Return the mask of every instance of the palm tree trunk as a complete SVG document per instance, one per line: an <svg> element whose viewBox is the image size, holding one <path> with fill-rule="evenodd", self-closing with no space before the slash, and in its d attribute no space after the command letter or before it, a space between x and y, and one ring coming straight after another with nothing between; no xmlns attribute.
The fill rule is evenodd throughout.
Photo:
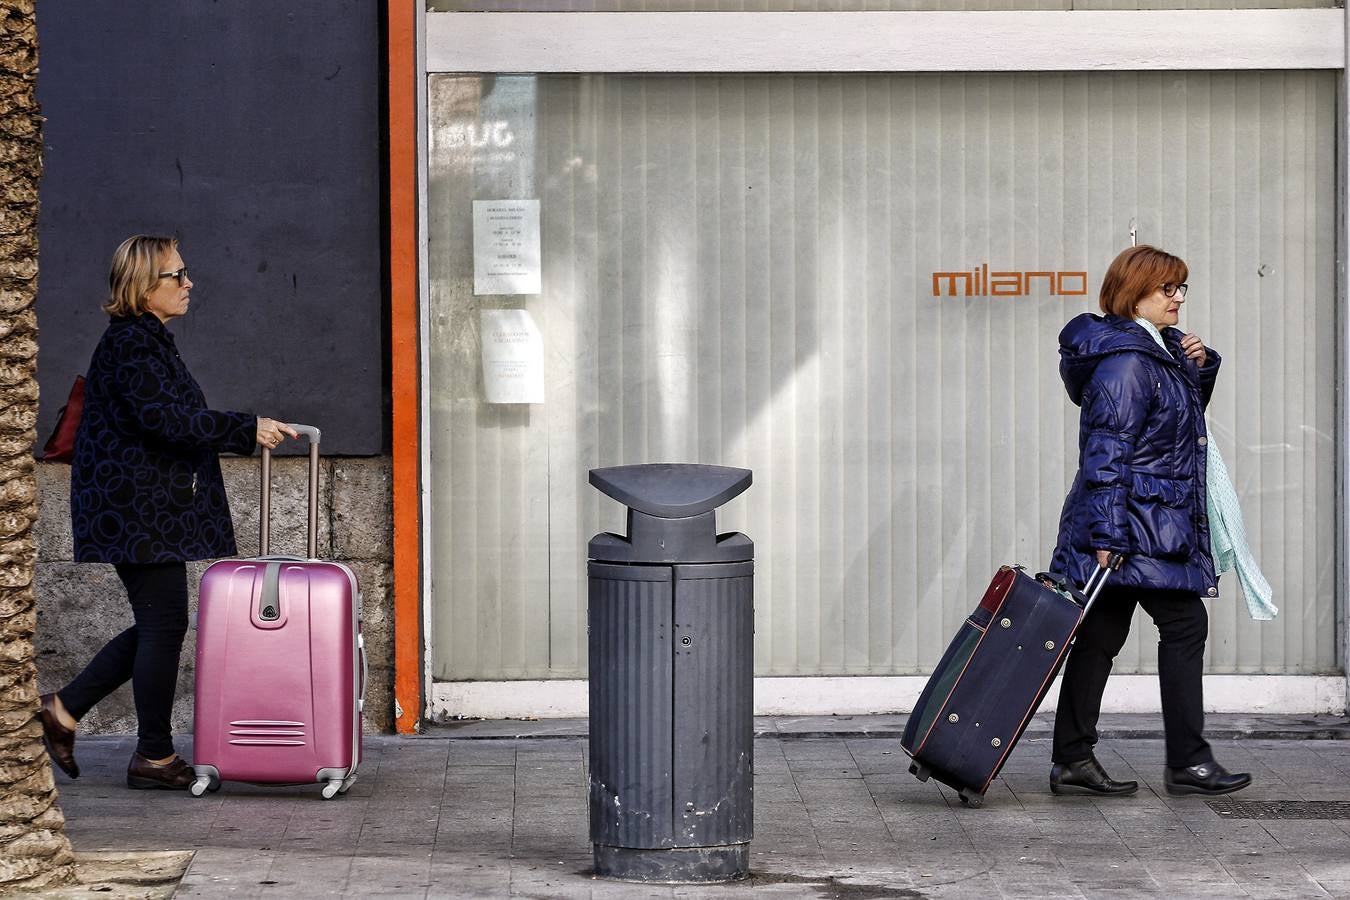
<svg viewBox="0 0 1350 900"><path fill-rule="evenodd" d="M71 882L74 877L74 858L64 827L51 767L41 740L33 637L37 619L33 586L36 553L31 528L38 512L33 454L38 396L36 379L37 323L33 306L37 287L38 189L42 166L41 119L35 95L38 54L34 0L0 0L0 892Z"/></svg>

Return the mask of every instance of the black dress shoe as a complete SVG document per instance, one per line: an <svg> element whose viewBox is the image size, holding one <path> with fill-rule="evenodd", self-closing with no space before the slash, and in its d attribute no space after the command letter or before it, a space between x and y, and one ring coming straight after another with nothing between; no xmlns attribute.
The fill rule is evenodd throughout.
<svg viewBox="0 0 1350 900"><path fill-rule="evenodd" d="M1252 779L1249 773L1230 773L1216 762L1212 761L1185 768L1168 768L1165 772L1165 788L1168 793L1174 795L1196 794L1209 795L1219 795L1231 793L1250 786Z"/></svg>
<svg viewBox="0 0 1350 900"><path fill-rule="evenodd" d="M155 789L186 790L195 780L194 770L181 757L177 756L167 764L158 764L147 760L138 753L133 753L127 772L127 786L134 789Z"/></svg>
<svg viewBox="0 0 1350 900"><path fill-rule="evenodd" d="M74 779L79 777L80 771L73 755L75 732L61 724L56 714L54 704L55 694L49 693L40 696L40 718L43 730L43 741L51 759L65 774Z"/></svg>
<svg viewBox="0 0 1350 900"><path fill-rule="evenodd" d="M1139 787L1136 781L1114 781L1104 770L1094 757L1071 763L1055 764L1052 768L1050 778L1051 790L1053 794L1082 793L1105 795L1126 795L1135 793Z"/></svg>

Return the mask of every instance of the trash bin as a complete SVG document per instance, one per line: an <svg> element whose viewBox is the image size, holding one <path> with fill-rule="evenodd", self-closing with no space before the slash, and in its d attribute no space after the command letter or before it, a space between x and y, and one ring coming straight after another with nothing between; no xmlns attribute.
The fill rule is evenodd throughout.
<svg viewBox="0 0 1350 900"><path fill-rule="evenodd" d="M653 464L590 470L590 484L628 506L627 535L599 534L589 544L588 644L590 675L590 831L597 875L649 882L726 881L748 875L753 815L753 543L742 533L716 533L714 509L746 490L753 478L750 470L704 465Z"/></svg>

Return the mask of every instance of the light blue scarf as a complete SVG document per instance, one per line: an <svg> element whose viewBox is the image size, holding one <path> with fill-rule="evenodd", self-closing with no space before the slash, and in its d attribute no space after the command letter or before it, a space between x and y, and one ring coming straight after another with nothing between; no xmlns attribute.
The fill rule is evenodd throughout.
<svg viewBox="0 0 1350 900"><path fill-rule="evenodd" d="M1236 570L1251 618L1255 620L1271 620L1278 611L1273 602L1273 590L1261 572L1248 544L1237 495L1226 466L1219 452L1217 441L1207 440L1207 467L1206 490L1212 556L1216 576L1232 569ZM1159 330L1152 322L1141 317L1135 319L1164 350L1168 349Z"/></svg>

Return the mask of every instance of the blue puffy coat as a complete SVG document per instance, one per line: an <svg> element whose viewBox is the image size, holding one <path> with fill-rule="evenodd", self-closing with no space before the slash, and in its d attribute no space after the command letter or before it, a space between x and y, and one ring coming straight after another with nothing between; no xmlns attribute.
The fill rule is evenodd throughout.
<svg viewBox="0 0 1350 900"><path fill-rule="evenodd" d="M1129 319L1084 313L1071 320L1060 333L1061 375L1071 400L1080 407L1079 468L1062 510L1057 546L1050 567L1082 584L1097 567L1095 549L1106 549L1126 554L1127 562L1112 580L1112 584L1189 591L1208 597L1218 595L1211 553L1206 498L1206 427L1204 416L1221 360L1211 348L1202 367L1185 358L1180 349L1181 331L1170 327L1161 331L1171 354L1163 350L1141 326Z"/></svg>
<svg viewBox="0 0 1350 900"><path fill-rule="evenodd" d="M207 410L204 395L180 358L171 334L154 314L113 318L95 350L88 370L83 410L74 448L71 479L71 508L75 560L111 563L157 563L233 556L237 551L218 456L222 450L250 454L256 441L256 417L248 413Z"/></svg>

